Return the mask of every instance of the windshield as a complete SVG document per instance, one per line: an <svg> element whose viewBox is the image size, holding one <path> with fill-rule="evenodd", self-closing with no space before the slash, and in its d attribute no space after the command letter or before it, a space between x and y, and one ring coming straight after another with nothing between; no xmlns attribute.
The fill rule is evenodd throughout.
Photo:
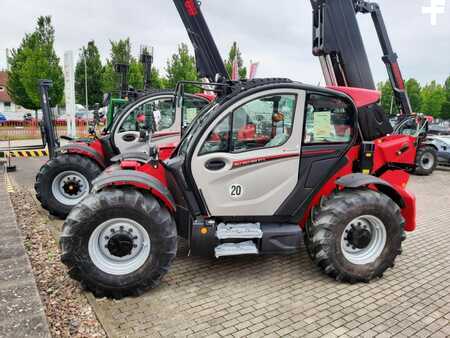
<svg viewBox="0 0 450 338"><path fill-rule="evenodd" d="M217 103L211 103L203 108L201 112L196 116L186 131L181 141L178 154L185 154L188 145L193 136L196 132L203 124L211 111L215 109L218 105Z"/></svg>

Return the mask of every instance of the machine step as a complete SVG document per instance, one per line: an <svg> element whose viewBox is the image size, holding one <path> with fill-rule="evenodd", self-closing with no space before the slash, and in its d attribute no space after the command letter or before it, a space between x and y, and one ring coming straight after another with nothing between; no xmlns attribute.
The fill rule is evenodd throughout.
<svg viewBox="0 0 450 338"><path fill-rule="evenodd" d="M220 223L217 227L216 233L216 237L220 240L227 239L259 239L263 237L263 232L261 229L260 223L239 223L231 224L233 223L228 224Z"/></svg>
<svg viewBox="0 0 450 338"><path fill-rule="evenodd" d="M226 243L218 245L215 249L215 257L218 258L224 256L228 256L243 255L252 254L256 255L259 253L258 249L253 241L247 241L239 243Z"/></svg>

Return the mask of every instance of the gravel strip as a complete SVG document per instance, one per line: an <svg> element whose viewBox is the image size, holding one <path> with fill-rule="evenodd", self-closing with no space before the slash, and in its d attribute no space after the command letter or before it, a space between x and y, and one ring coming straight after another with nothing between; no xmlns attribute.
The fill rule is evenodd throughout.
<svg viewBox="0 0 450 338"><path fill-rule="evenodd" d="M49 229L48 219L40 214L30 193L23 190L16 186L16 191L10 195L17 217L17 221L22 231L24 238L24 245L29 256L41 298L45 308L51 333L55 337L106 337L105 332L96 317L84 294L80 289L78 284L69 278L65 267L60 261L60 257L58 245Z"/></svg>

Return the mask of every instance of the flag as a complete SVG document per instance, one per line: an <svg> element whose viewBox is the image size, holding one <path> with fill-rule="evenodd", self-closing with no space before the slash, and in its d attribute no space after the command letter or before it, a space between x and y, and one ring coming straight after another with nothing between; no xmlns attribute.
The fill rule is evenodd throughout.
<svg viewBox="0 0 450 338"><path fill-rule="evenodd" d="M238 57L237 55L238 53L236 49L236 54L232 64L232 73L231 80L235 81L239 80L239 72Z"/></svg>
<svg viewBox="0 0 450 338"><path fill-rule="evenodd" d="M251 80L255 78L257 73L258 65L259 67L259 62L251 62L250 67L249 76L249 80Z"/></svg>

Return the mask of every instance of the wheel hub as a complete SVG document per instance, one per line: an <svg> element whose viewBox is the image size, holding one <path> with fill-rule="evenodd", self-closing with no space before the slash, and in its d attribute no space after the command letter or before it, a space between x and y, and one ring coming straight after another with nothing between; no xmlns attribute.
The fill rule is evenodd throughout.
<svg viewBox="0 0 450 338"><path fill-rule="evenodd" d="M133 238L128 232L122 231L121 232L113 235L108 241L106 247L109 251L111 255L121 258L126 256L131 255L133 247L135 246Z"/></svg>
<svg viewBox="0 0 450 338"><path fill-rule="evenodd" d="M387 232L384 224L378 217L371 215L364 215L356 218L347 224L341 236L341 249L344 256L349 262L358 265L362 265L374 262L381 254L386 244L387 238Z"/></svg>
<svg viewBox="0 0 450 338"><path fill-rule="evenodd" d="M358 249L364 249L370 244L372 236L370 231L366 228L360 225L356 225L355 227L353 224L351 229L348 233L346 239L351 246Z"/></svg>
<svg viewBox="0 0 450 338"><path fill-rule="evenodd" d="M114 218L99 224L93 232L90 237L88 246L90 258L96 267L107 273L115 275L124 275L133 272L142 266L146 261L150 255L151 243L149 235L143 226L133 220L125 218Z"/></svg>
<svg viewBox="0 0 450 338"><path fill-rule="evenodd" d="M89 193L89 182L87 178L81 173L74 170L67 171L61 172L53 179L52 186L52 193L56 200L60 203L65 205L72 206L76 205L79 201Z"/></svg>
<svg viewBox="0 0 450 338"><path fill-rule="evenodd" d="M72 178L68 178L67 180L62 182L63 184L63 186L62 187L65 193L71 196L75 196L79 194L81 190L82 186L81 185L81 181L77 180L76 178L70 179Z"/></svg>
<svg viewBox="0 0 450 338"><path fill-rule="evenodd" d="M421 159L422 167L427 170L432 168L434 165L434 158L432 154L428 153L424 153Z"/></svg>

